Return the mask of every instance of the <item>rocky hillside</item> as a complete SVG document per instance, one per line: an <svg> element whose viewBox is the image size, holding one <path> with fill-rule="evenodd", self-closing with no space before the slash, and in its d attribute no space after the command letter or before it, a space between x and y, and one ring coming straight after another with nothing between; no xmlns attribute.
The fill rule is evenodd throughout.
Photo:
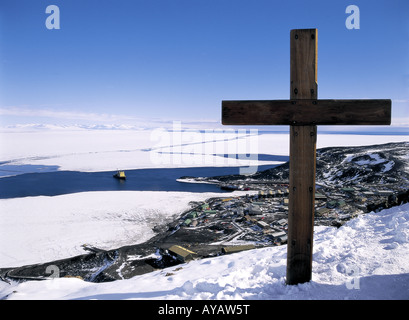
<svg viewBox="0 0 409 320"><path fill-rule="evenodd" d="M361 147L347 147L325 148L317 151L317 180L323 184L357 184L361 183L368 184L387 184L403 182L408 182L409 174L409 143L404 142L400 143L393 143Z"/></svg>
<svg viewBox="0 0 409 320"><path fill-rule="evenodd" d="M409 183L409 142L401 142L399 143L391 143L379 145L356 147L330 147L317 150L317 164L316 179L317 183L331 186L355 184L380 184ZM285 181L289 179L289 164L288 162L274 168L259 172L251 176L235 175L213 177L210 179L227 183L233 183L239 180L270 180Z"/></svg>

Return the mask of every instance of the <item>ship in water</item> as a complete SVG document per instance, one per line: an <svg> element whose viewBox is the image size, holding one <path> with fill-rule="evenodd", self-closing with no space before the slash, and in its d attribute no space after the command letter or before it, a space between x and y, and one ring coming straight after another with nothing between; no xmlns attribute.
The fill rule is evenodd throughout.
<svg viewBox="0 0 409 320"><path fill-rule="evenodd" d="M113 176L113 177L118 179L125 180L126 178L125 172L120 170L118 170Z"/></svg>

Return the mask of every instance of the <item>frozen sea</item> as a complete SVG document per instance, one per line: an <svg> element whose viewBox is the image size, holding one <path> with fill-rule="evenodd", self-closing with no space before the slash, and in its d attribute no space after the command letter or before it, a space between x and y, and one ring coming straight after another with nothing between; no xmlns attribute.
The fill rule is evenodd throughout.
<svg viewBox="0 0 409 320"><path fill-rule="evenodd" d="M24 130L12 129L0 131L2 147L0 151L0 199L34 196L53 196L72 193L95 191L167 191L190 192L225 192L213 184L189 184L178 181L181 176L205 177L261 171L288 161L288 133L261 131L256 133L248 131L213 131L209 134L204 131L182 132L177 136L171 131L158 133L151 130L89 130L76 128L62 129L36 129L23 127ZM319 134L316 147L348 145L358 145L407 140L409 136L400 130L386 136L380 131L372 131L367 133L346 131L341 133ZM127 181L118 181L112 177L117 169L126 169Z"/></svg>
<svg viewBox="0 0 409 320"><path fill-rule="evenodd" d="M207 168L223 171L227 168L274 166L288 160L289 144L288 133L215 132L207 136L198 132L190 133L175 140L170 133L161 138L147 130L96 130L76 128L23 128L3 129L0 133L0 170L4 170L1 178L0 193L6 194L11 180L16 183L14 194L0 199L0 268L13 267L56 260L84 253L81 245L85 243L105 249L143 242L154 236L153 227L158 221L169 221L188 208L191 200L201 201L220 194L220 190L194 190L196 184L176 183L173 179L183 175L208 176ZM113 284L87 284L77 279L60 279L56 282L15 284L10 285L0 282L0 296L19 299L220 299L318 298L324 299L409 298L407 282L409 271L407 267L409 236L407 232L407 205L398 209L356 220L337 231L332 228L321 228L316 231L313 282L293 288L284 286L285 266L285 247L270 249L188 264L176 275L168 278L160 272ZM370 134L348 132L347 134L318 133L317 148L336 146L357 146L409 141L408 134ZM118 169L126 170L131 180L133 173L150 173L147 184L161 186L158 190L123 190L120 182L112 178L112 173ZM73 187L85 175L100 189L94 190L88 186L83 189L58 190L57 186L67 184L63 176L69 172ZM347 289L344 284L350 280L348 269L360 266L361 291ZM40 184L29 180L34 175L57 194L40 195ZM259 157L228 157L219 155L262 155ZM172 184L183 186L188 190L169 190ZM197 271L204 267L208 272L203 274ZM33 195L23 193L35 189ZM235 192L231 195L239 195L244 193ZM144 178L138 177L141 184ZM163 176L154 173L163 172Z"/></svg>

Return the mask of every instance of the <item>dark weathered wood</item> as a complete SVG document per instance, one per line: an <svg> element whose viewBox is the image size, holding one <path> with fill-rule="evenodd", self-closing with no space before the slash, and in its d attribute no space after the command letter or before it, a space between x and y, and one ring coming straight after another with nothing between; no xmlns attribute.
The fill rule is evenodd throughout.
<svg viewBox="0 0 409 320"><path fill-rule="evenodd" d="M391 121L391 100L317 100L318 95L317 76L317 29L303 29L301 30L291 30L290 39L290 51L291 55L290 64L290 100L260 101L222 101L222 124L227 125L290 125L290 159L288 231L287 272L287 284L291 285L311 281L312 268L314 209L317 125L389 125Z"/></svg>
<svg viewBox="0 0 409 320"><path fill-rule="evenodd" d="M318 48L317 33L317 29L296 29L290 31L290 95L291 99L316 99L318 94L317 92L318 88L317 81L317 61L318 57L317 52Z"/></svg>
<svg viewBox="0 0 409 320"><path fill-rule="evenodd" d="M288 234L287 255L287 284L291 285L310 281L312 273L312 260L313 238L315 186L316 160L316 150L317 126L290 126L290 156L289 163L290 167L289 188Z"/></svg>
<svg viewBox="0 0 409 320"><path fill-rule="evenodd" d="M310 281L312 274L312 261L314 206L316 163L316 147L317 129L316 125L308 125L304 126L291 126L290 130L289 189L288 234L287 255L287 284L291 285ZM308 29L306 30L292 30L290 42L291 52L290 64L291 86L290 99L295 101L294 107L299 107L292 111L298 114L307 109L301 105L305 102L298 99L317 99L317 29Z"/></svg>
<svg viewBox="0 0 409 320"><path fill-rule="evenodd" d="M386 99L372 100L342 100L307 99L303 100L273 100L239 101L222 101L222 123L225 125L332 125L390 125L391 119L391 100Z"/></svg>

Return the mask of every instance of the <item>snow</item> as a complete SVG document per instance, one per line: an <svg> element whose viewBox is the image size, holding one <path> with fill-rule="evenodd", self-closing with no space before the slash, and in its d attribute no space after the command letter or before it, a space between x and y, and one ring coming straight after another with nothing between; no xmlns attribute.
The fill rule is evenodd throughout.
<svg viewBox="0 0 409 320"><path fill-rule="evenodd" d="M385 165L384 163L384 168L382 170L383 173L390 171L393 167L395 163L394 161L388 161Z"/></svg>
<svg viewBox="0 0 409 320"><path fill-rule="evenodd" d="M18 166L29 165L58 166L60 170L68 170L88 172L116 170L118 168L125 169L186 167L239 165L258 165L258 160L250 156L237 159L219 157L217 154L245 154L250 152L256 156L259 152L258 136L249 132L242 132L229 130L207 131L209 132L192 131L182 132L180 128L175 132L163 128L148 130L88 130L80 129L74 130L70 128L50 131L42 130L24 132L4 129L0 134L0 140L2 147L0 151L0 160L8 165L16 165L12 174L19 170ZM262 164L281 163L276 161L269 161ZM279 154L283 153L280 148Z"/></svg>
<svg viewBox="0 0 409 320"><path fill-rule="evenodd" d="M313 273L312 282L295 286L285 286L286 260L286 246L272 247L201 260L135 277L131 279L99 284L86 282L73 278L55 278L48 281L32 281L8 284L0 280L0 298L17 299L409 299L409 204L364 215L350 221L341 228L315 227ZM80 245L87 244L104 249L143 242L154 235L152 228L159 223L165 223L188 208L189 201L199 201L215 196L211 193L205 194L173 192L128 191L87 192L50 197L31 197L0 200L0 268L43 262L85 253ZM289 156L289 134L273 133L256 135L250 132L214 131L207 133L195 132L177 136L166 130L139 130L134 128L119 130L90 130L70 127L46 129L3 129L0 133L0 170L3 164L13 165L17 168L33 164L32 170L38 170L36 165L57 166L59 170L98 171L125 169L215 165L242 165L280 163L279 161L260 161L251 157L244 159L223 158L214 154L264 154ZM317 148L332 146L360 146L393 142L408 141L408 136L387 136L318 134Z"/></svg>
<svg viewBox="0 0 409 320"><path fill-rule="evenodd" d="M285 286L286 262L286 246L271 247L200 260L195 260L188 263L128 279L107 283L91 283L73 278L57 278L47 281L31 281L18 284L0 283L0 296L6 296L10 299L164 299L279 299L409 299L409 203L401 206L360 216L337 229L332 227L316 227L314 237L313 270L312 281L294 286Z"/></svg>
<svg viewBox="0 0 409 320"><path fill-rule="evenodd" d="M102 249L114 249L122 246L141 243L146 241L156 234L151 229L156 225L165 224L189 208L188 201L201 201L221 194L208 193L166 192L144 191L111 191L107 192L84 192L51 197L45 196L5 199L0 200L0 268L13 267L62 259L86 253L81 245L87 244ZM241 191L234 194L243 194Z"/></svg>
<svg viewBox="0 0 409 320"><path fill-rule="evenodd" d="M365 154L371 159L355 161L356 164L361 165L367 165L369 164L374 165L386 162L387 160L381 157L380 156L379 154L375 153L367 153L369 154ZM347 154L345 160L343 161L348 162L350 162L355 158L358 156L355 154Z"/></svg>
<svg viewBox="0 0 409 320"><path fill-rule="evenodd" d="M266 154L280 156L289 156L289 137L287 133L267 133L257 134L253 131L227 129L223 130L197 130L183 131L179 124L172 129L159 128L142 130L134 129L113 130L85 129L68 127L64 128L19 130L15 128L0 130L0 169L3 176L16 174L20 171L41 172L36 166L57 166L59 170L68 170L88 172L103 171L112 171L118 169L161 168L213 166L243 166L281 163L284 161L261 161L257 159L257 154ZM373 135L333 134L318 134L317 148L333 146L360 146L393 142L409 141L409 136L388 135L382 136ZM229 157L225 158L216 155L223 154L243 155L237 159ZM5 171L3 165L14 166L10 172ZM29 165L34 166L27 169L23 165Z"/></svg>

